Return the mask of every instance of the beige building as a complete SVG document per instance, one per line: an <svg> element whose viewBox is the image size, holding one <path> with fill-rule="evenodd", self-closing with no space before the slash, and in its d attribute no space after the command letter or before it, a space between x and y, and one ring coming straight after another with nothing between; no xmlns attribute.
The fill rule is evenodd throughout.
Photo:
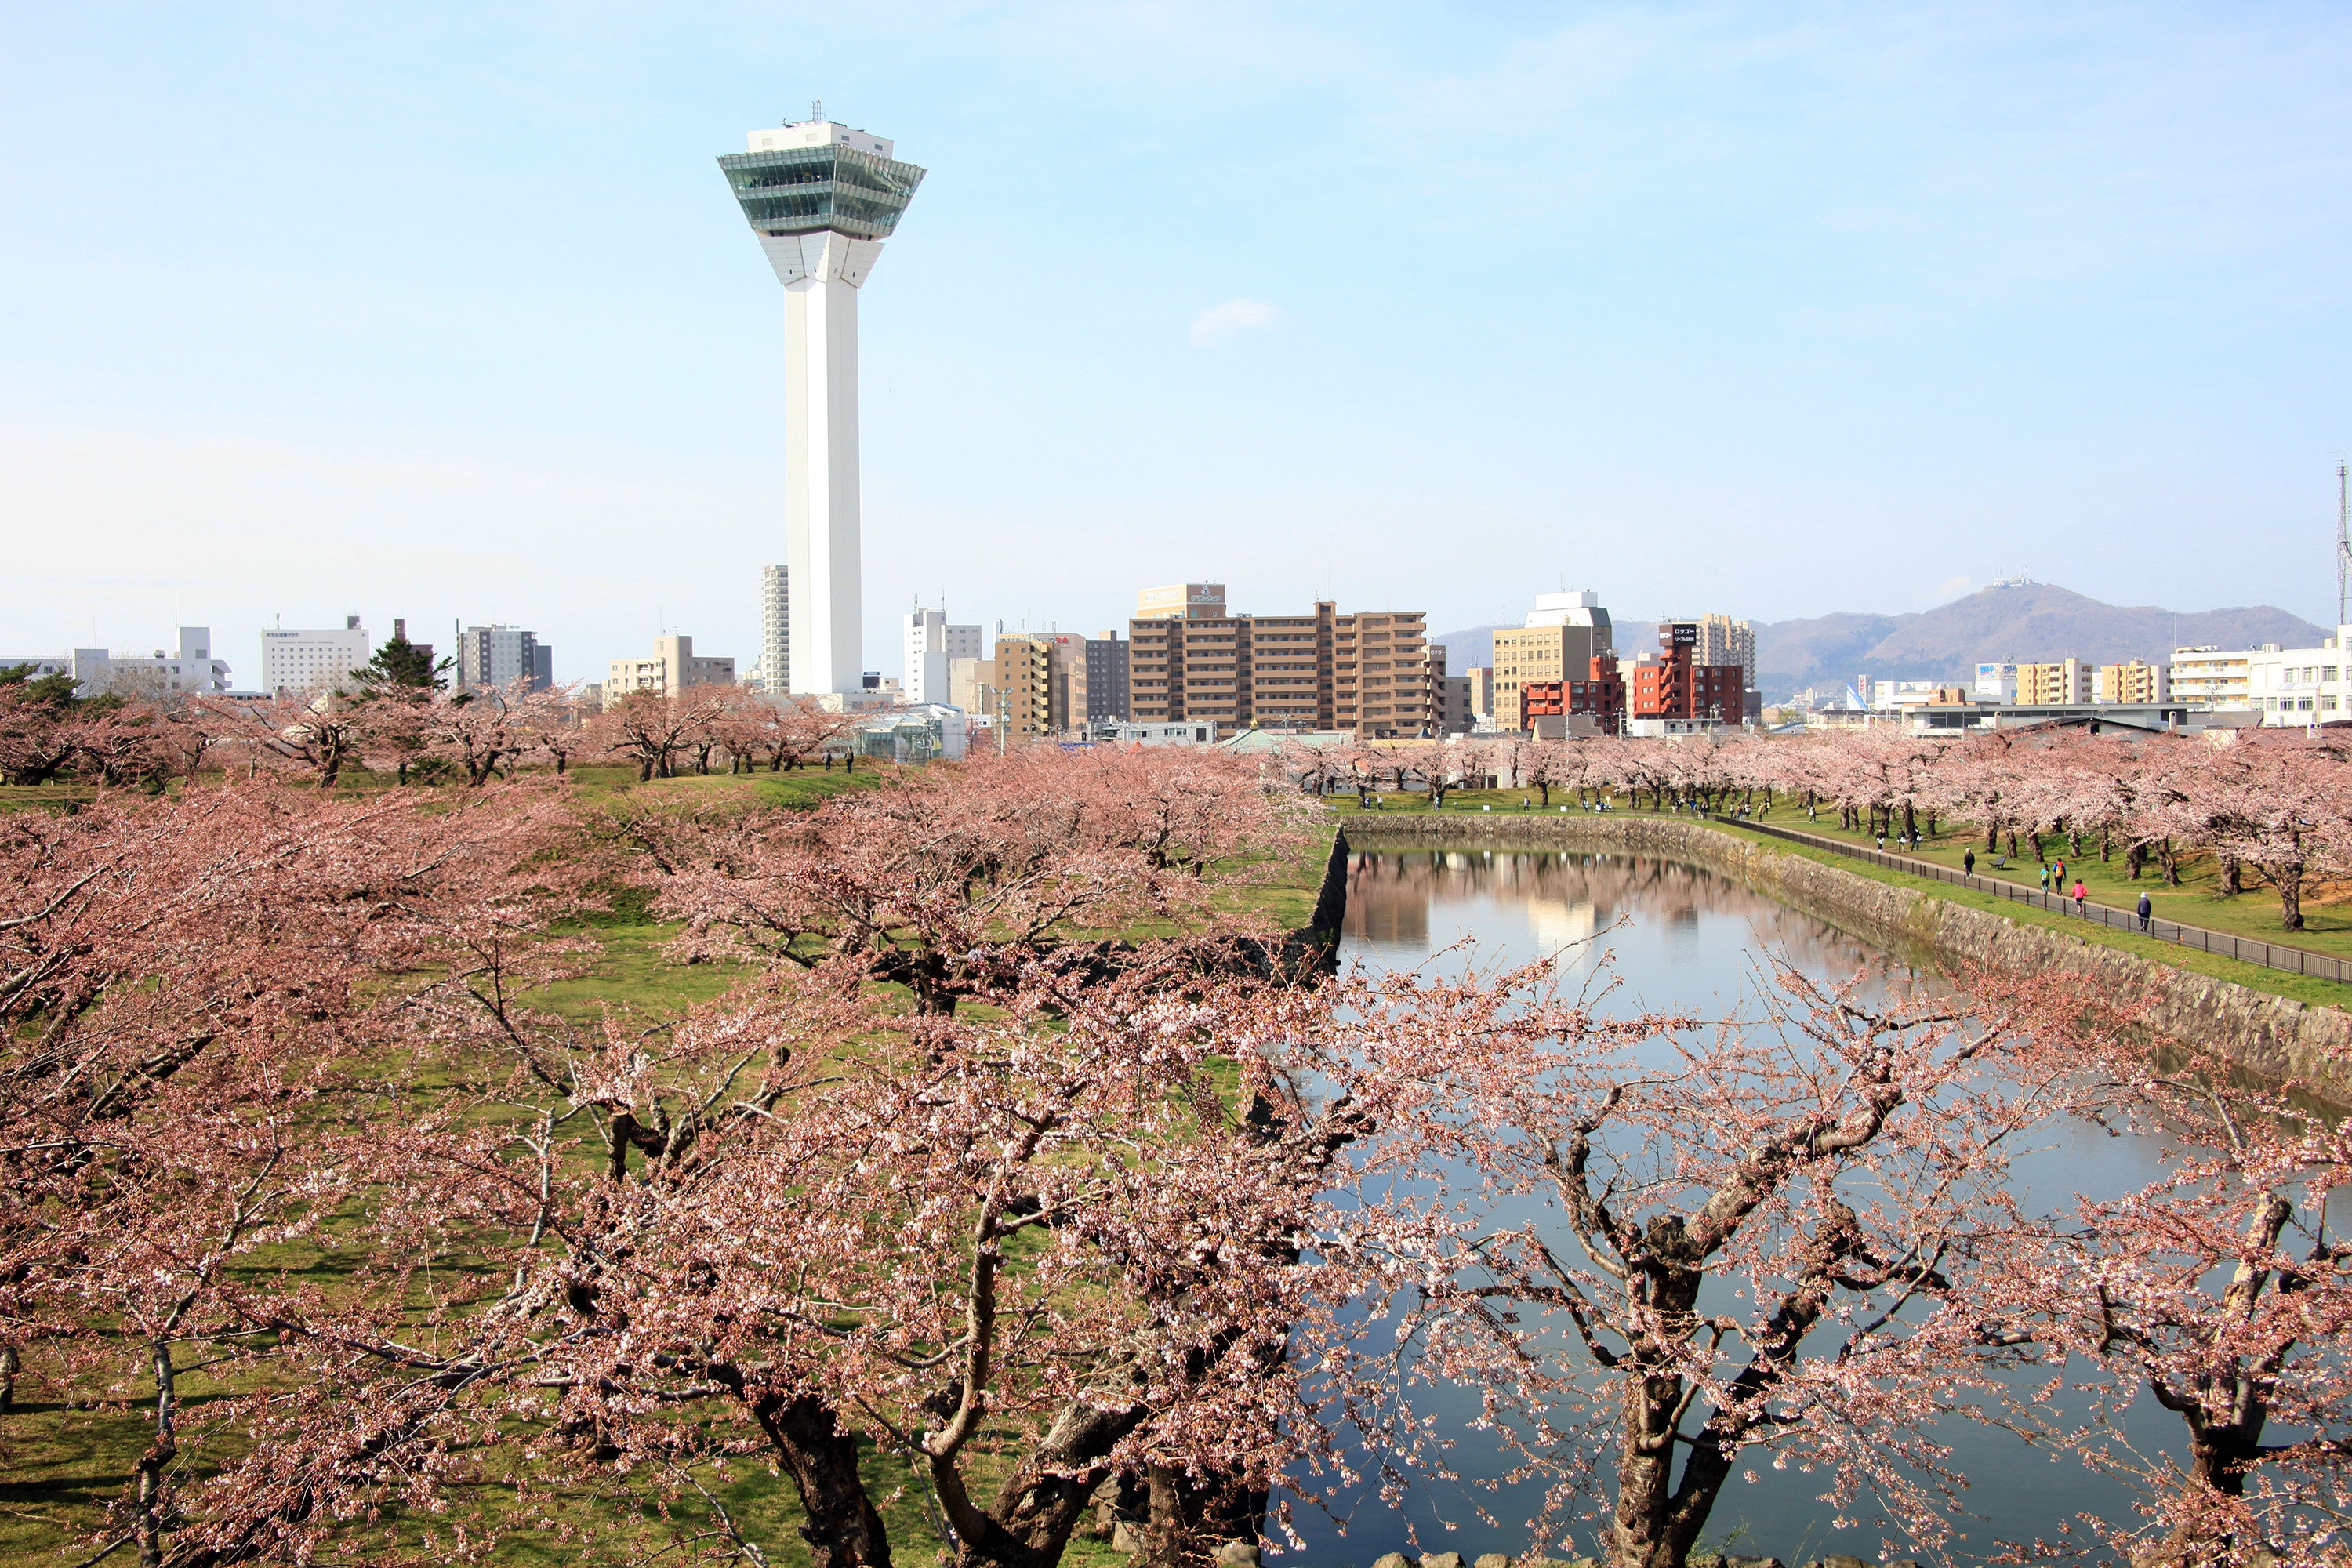
<svg viewBox="0 0 2352 1568"><path fill-rule="evenodd" d="M646 659L615 659L609 662L607 678L603 687L603 700L608 704L638 690L674 694L691 687L710 684L732 684L736 679L734 658L695 656L691 636L673 635L656 637L654 657Z"/></svg>
<svg viewBox="0 0 2352 1568"><path fill-rule="evenodd" d="M1746 690L1757 690L1755 634L1751 624L1719 614L1708 614L1696 617L1697 637L1692 662L1699 666L1739 665L1743 670Z"/></svg>
<svg viewBox="0 0 2352 1568"><path fill-rule="evenodd" d="M2097 700L2103 703L2149 704L2166 702L2171 700L2170 685L2166 667L2136 660L2100 667L2097 673Z"/></svg>
<svg viewBox="0 0 2352 1568"><path fill-rule="evenodd" d="M1597 655L1613 652L1613 630L1608 611L1600 605L1597 594L1590 589L1538 595L1524 626L1498 629L1493 635L1493 658L1486 712L1500 729L1518 729L1522 689L1531 681L1584 680L1590 678L1591 661Z"/></svg>
<svg viewBox="0 0 2352 1568"><path fill-rule="evenodd" d="M969 714L992 721L997 709L994 659L967 657L950 659L949 665L949 702Z"/></svg>
<svg viewBox="0 0 2352 1568"><path fill-rule="evenodd" d="M1209 720L1227 734L1246 728L1354 731L1362 737L1434 734L1441 721L1441 652L1428 646L1423 612L1381 612L1342 616L1327 601L1307 616L1139 616L1129 624L1129 714L1134 723L1166 723Z"/></svg>
<svg viewBox="0 0 2352 1568"><path fill-rule="evenodd" d="M989 689L972 695L986 698L989 705L982 710L1003 725L1006 743L1016 745L1083 730L1087 722L1088 682L1087 638L1080 634L1033 633L997 637L992 659L982 662L973 679Z"/></svg>
<svg viewBox="0 0 2352 1568"><path fill-rule="evenodd" d="M1471 668L1464 675L1468 683L1468 700L1471 712L1475 719L1491 719L1493 715L1494 670L1491 666Z"/></svg>
<svg viewBox="0 0 2352 1568"><path fill-rule="evenodd" d="M1054 732L1052 690L1055 663L1051 646L1039 639L1024 636L1002 636L995 640L991 663L995 699L993 714L1003 745L1021 745L1041 740Z"/></svg>
<svg viewBox="0 0 2352 1568"><path fill-rule="evenodd" d="M2094 668L2084 665L2079 658L2070 657L2061 661L2042 663L2022 663L2017 666L2017 691L2015 701L2020 705L2080 705L2094 702Z"/></svg>
<svg viewBox="0 0 2352 1568"><path fill-rule="evenodd" d="M1222 619L1226 617L1225 585L1211 584L1185 584L1139 590L1138 599L1137 619Z"/></svg>

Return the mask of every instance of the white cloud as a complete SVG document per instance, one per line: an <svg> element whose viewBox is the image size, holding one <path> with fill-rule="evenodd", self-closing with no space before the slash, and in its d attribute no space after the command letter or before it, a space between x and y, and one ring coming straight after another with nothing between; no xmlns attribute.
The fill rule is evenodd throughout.
<svg viewBox="0 0 2352 1568"><path fill-rule="evenodd" d="M1969 593L1973 586L1972 580L1964 574L1948 579L1937 585L1930 594L1930 604L1938 605L1957 599Z"/></svg>
<svg viewBox="0 0 2352 1568"><path fill-rule="evenodd" d="M1276 325L1283 319L1281 310L1270 303L1244 297L1238 297L1203 310L1192 321L1188 338L1193 348L1211 347L1226 341L1240 331Z"/></svg>

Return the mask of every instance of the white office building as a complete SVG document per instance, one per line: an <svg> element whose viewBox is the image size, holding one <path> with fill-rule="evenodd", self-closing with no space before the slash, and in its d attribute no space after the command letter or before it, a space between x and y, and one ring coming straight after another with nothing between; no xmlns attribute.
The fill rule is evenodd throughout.
<svg viewBox="0 0 2352 1568"><path fill-rule="evenodd" d="M29 679L64 674L73 679L75 695L89 698L113 692L125 697L163 701L192 695L217 695L229 690L229 665L212 656L208 627L181 626L176 653L158 648L150 656L111 652L104 647L74 648L69 654L45 656L0 656L0 668L25 668Z"/></svg>
<svg viewBox="0 0 2352 1568"><path fill-rule="evenodd" d="M950 625L941 610L917 609L902 618L902 633L905 673L901 685L906 701L917 704L952 704L951 669L955 660L977 660L982 655L982 628L977 625Z"/></svg>
<svg viewBox="0 0 2352 1568"><path fill-rule="evenodd" d="M2306 727L2331 722L2352 721L2352 664L2347 664L2347 649L2352 647L2352 625L2338 626L2336 637L2322 639L2319 647L2285 648L2274 644L2238 653L2221 653L2218 661L2226 672L2242 661L2244 689L2238 705L2253 710L2263 727ZM2180 668L2185 652L2176 654L2171 684L2176 701L2183 699Z"/></svg>
<svg viewBox="0 0 2352 1568"><path fill-rule="evenodd" d="M790 690L804 694L858 692L863 670L856 300L925 171L893 158L893 142L814 115L807 121L750 132L745 152L718 159L743 213L786 292L783 369L785 401L784 474Z"/></svg>
<svg viewBox="0 0 2352 1568"><path fill-rule="evenodd" d="M268 694L299 695L340 689L349 685L352 673L368 666L373 651L369 635L355 615L341 628L268 628L261 632L261 677L258 689Z"/></svg>
<svg viewBox="0 0 2352 1568"><path fill-rule="evenodd" d="M1988 662L1976 665L1972 694L1978 700L2006 704L2017 702L2019 688L2019 666L2013 662Z"/></svg>

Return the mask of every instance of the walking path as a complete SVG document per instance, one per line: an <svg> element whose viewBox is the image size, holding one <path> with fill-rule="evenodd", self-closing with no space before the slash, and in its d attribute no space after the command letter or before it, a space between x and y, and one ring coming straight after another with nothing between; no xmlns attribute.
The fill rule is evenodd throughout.
<svg viewBox="0 0 2352 1568"><path fill-rule="evenodd" d="M2252 963L2341 983L2352 982L2352 962L2288 945L2247 939L2152 916L2144 931L2134 913L2087 900L2079 910L2072 898L2046 893L2001 879L1968 875L1929 860L1862 847L1832 838L1722 814L1699 814L1703 818L1869 862L1912 876L1924 877L2021 902L2069 918L2149 936Z"/></svg>

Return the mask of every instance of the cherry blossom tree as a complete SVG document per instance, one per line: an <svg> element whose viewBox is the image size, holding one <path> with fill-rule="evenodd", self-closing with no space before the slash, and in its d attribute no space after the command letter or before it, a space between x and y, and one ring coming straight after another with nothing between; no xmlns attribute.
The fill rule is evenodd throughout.
<svg viewBox="0 0 2352 1568"><path fill-rule="evenodd" d="M1202 871L1226 857L1295 853L1306 801L1262 779L1247 759L1183 748L1068 752L1034 749L954 770L924 771L804 812L721 804L689 813L657 807L627 814L617 826L618 840L642 854L659 914L686 922L674 952L684 958L740 957L812 967L825 959L860 963L876 978L906 984L925 1011L952 1012L961 997L992 995L1013 959L1063 949L1071 963L1118 965L1128 928L1209 933L1217 943L1245 938L1269 954L1277 934L1261 923L1216 920Z"/></svg>
<svg viewBox="0 0 2352 1568"><path fill-rule="evenodd" d="M1410 1041L1433 1048L1414 1066L1426 1096L1391 1117L1362 1157L1360 1182L1388 1172L1419 1195L1347 1222L1349 1255L1380 1258L1390 1311L1418 1342L1424 1374L1483 1391L1484 1418L1529 1474L1552 1479L1538 1539L1557 1534L1563 1511L1592 1499L1607 1509L1606 1556L1612 1568L1681 1568L1742 1463L1816 1466L1844 1518L1868 1496L1916 1542L1939 1542L1958 1477L1945 1468L1932 1428L1993 1388L1989 1358L2031 1339L2004 1326L1982 1260L2026 1226L2004 1176L2018 1136L2063 1106L2070 1044L2098 1025L2068 987L1990 982L1953 997L1869 1003L1857 984L1826 992L1783 970L1770 1017L1700 1033L1689 1019L1553 1017L1540 1045L1485 1043L1475 1055L1417 1030L1412 1014L1355 1002L1384 1066L1334 1061L1323 1070L1346 1087L1400 1068ZM1385 1357L1361 1366L1360 1426L1409 1435L1414 1424L1381 1414L1391 1389ZM1558 1225L1478 1218L1537 1196ZM1443 1462L1408 1439L1396 1458L1407 1473ZM1522 990L1528 974L1490 984Z"/></svg>
<svg viewBox="0 0 2352 1568"><path fill-rule="evenodd" d="M2093 1402L2065 1440L2093 1463L2138 1483L2141 1524L2093 1521L2100 1535L2142 1560L2180 1564L2334 1562L2352 1503L2352 1368L2343 1351L2352 1326L2352 1247L2330 1231L2329 1197L2352 1178L2352 1131L2274 1090L2252 1088L2229 1065L2168 1050L2162 1060L2116 1045L2084 1076L2098 1082L2082 1110L2108 1127L2158 1144L2161 1173L2132 1192L2084 1195L2053 1240L2007 1268L2007 1313L2094 1371L2081 1387ZM2126 1413L2143 1395L2179 1419L2182 1455L2135 1447L2123 1436ZM2045 1401L2055 1383L2021 1390L2022 1400Z"/></svg>
<svg viewBox="0 0 2352 1568"><path fill-rule="evenodd" d="M2240 734L2231 745L2213 747L2190 766L2168 770L2169 790L2147 816L2151 833L2179 837L2218 857L2227 870L2241 866L2252 868L2271 883L2279 896L2281 927L2291 931L2303 929L2302 896L2308 880L2352 876L2352 773L2341 743L2329 733Z"/></svg>
<svg viewBox="0 0 2352 1568"><path fill-rule="evenodd" d="M588 727L585 747L631 762L637 766L639 782L674 776L682 762L712 736L712 728L729 710L735 699L730 689L702 685L676 693L638 691L609 700Z"/></svg>
<svg viewBox="0 0 2352 1568"><path fill-rule="evenodd" d="M237 1397L210 1400L191 1433L178 1386L190 1369L270 1363L263 1304L289 1289L251 1265L258 1248L310 1246L346 1200L431 1140L428 1130L394 1112L404 995L450 952L442 933L452 920L494 921L518 893L490 894L542 848L553 799L537 792L427 812L407 800L353 802L266 784L190 790L153 803L103 798L72 817L26 812L0 822L0 1345L8 1382L96 1383L118 1401L146 1382L152 1436L115 1512L116 1542L136 1542L142 1561L162 1562L165 1537L184 1513L182 1463L205 1433L236 1428L250 1406Z"/></svg>

